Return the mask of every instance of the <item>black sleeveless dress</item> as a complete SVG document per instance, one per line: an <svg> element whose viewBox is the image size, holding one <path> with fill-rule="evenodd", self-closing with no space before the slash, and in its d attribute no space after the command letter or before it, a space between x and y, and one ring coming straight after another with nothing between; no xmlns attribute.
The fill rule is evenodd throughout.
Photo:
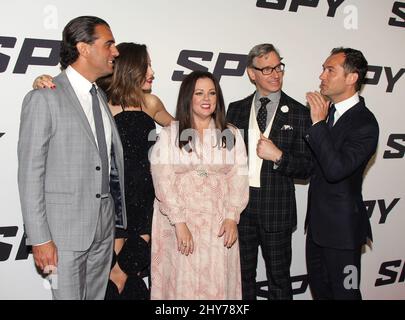
<svg viewBox="0 0 405 320"><path fill-rule="evenodd" d="M149 276L150 266L150 243L147 243L139 236L145 234L151 234L151 228L153 209L153 204L155 196L149 162L148 155L151 148L154 144L156 135L155 131L156 127L153 119L143 111L123 111L114 117L120 136L123 147L124 157L125 183L125 195L127 218L127 230L116 229L116 238L125 238L127 239L123 247L117 256L114 255L112 265L118 262L120 267L128 276L124 289L119 295L115 284L110 281L107 290L106 299L123 299L127 300L140 299L149 299L149 291L146 286L143 277Z"/></svg>

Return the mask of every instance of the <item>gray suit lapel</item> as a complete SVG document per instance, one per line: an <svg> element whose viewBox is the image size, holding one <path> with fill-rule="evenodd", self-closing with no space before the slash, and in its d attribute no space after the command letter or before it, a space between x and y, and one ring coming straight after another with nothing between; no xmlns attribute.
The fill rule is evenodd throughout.
<svg viewBox="0 0 405 320"><path fill-rule="evenodd" d="M55 84L61 83L59 87L63 89L66 95L71 103L70 104L75 111L86 134L97 150L97 145L92 131L87 118L84 112L79 100L76 95L67 77L64 71L55 78Z"/></svg>

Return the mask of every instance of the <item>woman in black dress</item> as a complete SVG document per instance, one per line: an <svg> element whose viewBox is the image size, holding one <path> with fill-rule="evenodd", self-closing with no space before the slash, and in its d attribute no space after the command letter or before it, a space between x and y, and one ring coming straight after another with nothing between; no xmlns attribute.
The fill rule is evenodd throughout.
<svg viewBox="0 0 405 320"><path fill-rule="evenodd" d="M113 75L99 80L98 84L105 90L109 99L110 109L115 119L124 149L125 181L125 192L127 215L127 230L116 229L115 254L109 284L106 295L106 299L149 299L149 292L143 278L149 276L151 223L153 210L153 203L155 195L150 170L150 164L148 158L148 152L154 143L155 121L164 126L169 124L173 118L168 114L159 98L150 93L154 76L146 46L133 43L122 43L116 46L120 54L115 63Z"/></svg>

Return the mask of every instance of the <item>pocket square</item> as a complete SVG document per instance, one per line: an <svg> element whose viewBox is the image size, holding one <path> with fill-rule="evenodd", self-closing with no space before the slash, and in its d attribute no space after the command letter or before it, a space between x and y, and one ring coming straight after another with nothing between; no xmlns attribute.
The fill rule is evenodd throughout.
<svg viewBox="0 0 405 320"><path fill-rule="evenodd" d="M284 126L280 129L283 130L293 130L293 127L289 125L282 125Z"/></svg>

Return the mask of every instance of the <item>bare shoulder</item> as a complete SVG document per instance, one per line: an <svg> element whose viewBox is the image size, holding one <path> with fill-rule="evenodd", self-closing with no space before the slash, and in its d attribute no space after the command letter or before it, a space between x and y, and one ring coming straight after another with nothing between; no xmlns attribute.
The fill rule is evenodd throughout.
<svg viewBox="0 0 405 320"><path fill-rule="evenodd" d="M163 109L164 107L162 101L157 96L153 94L147 93L146 95L145 93L144 99L146 107L146 108L155 113Z"/></svg>
<svg viewBox="0 0 405 320"><path fill-rule="evenodd" d="M144 102L145 106L144 111L146 113L156 122L161 126L165 126L169 125L173 118L167 111L161 100L156 96L152 94L146 94L144 97Z"/></svg>

